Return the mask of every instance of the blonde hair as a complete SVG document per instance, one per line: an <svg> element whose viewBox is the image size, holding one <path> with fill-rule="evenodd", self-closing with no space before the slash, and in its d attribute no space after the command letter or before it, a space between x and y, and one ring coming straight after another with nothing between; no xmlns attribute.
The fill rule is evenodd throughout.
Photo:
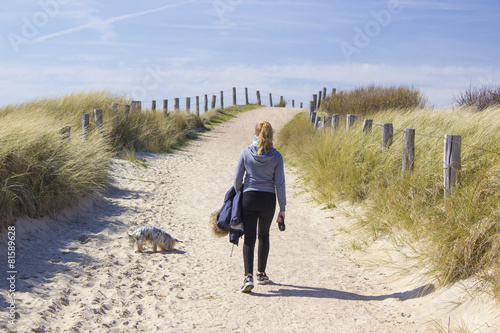
<svg viewBox="0 0 500 333"><path fill-rule="evenodd" d="M270 123L266 121L261 121L256 125L255 130L255 135L259 137L258 143L257 148L258 146L258 155L266 154L270 151L273 146L273 131L272 127Z"/></svg>

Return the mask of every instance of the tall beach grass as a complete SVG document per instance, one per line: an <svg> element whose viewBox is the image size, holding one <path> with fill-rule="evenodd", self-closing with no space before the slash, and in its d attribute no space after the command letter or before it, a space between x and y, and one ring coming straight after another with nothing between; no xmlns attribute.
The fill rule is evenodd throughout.
<svg viewBox="0 0 500 333"><path fill-rule="evenodd" d="M309 123L307 114L300 114L282 130L278 141L288 159L300 168L320 202L330 203L339 200L361 201L366 203L366 215L360 222L370 230L374 238L396 232L409 243L418 244L422 263L444 284L453 282L473 276L479 276L486 280L496 281L496 292L500 294L500 107L493 107L479 113L469 108L436 111L427 109L395 109L377 112L370 115L375 124L393 123L395 129L394 141L391 147L382 151L382 132L380 126L375 125L371 133L365 136L361 129L362 119L348 132L343 127L332 133L327 126L325 133L315 130ZM454 190L454 196L444 197L443 166L444 134L462 135L462 170L458 187ZM402 132L404 128L416 128L415 166L413 172L402 172Z"/></svg>
<svg viewBox="0 0 500 333"><path fill-rule="evenodd" d="M414 88L403 86L383 86L369 85L371 86L361 87L348 91L341 91L335 94L327 96L321 103L321 109L329 114L337 114L341 115L354 114L362 116L389 109L410 109L423 107L427 104L427 100L419 90Z"/></svg>
<svg viewBox="0 0 500 333"><path fill-rule="evenodd" d="M121 109L131 102L122 96L113 94L107 91L97 91L86 93L76 93L50 99L42 99L16 105L9 105L0 109L0 230L14 223L16 219L25 216L36 218L57 213L64 209L73 207L84 198L103 191L107 186L108 166L111 158L126 152L126 156L132 156L135 151L159 153L166 153L180 147L202 130L206 130L218 123L226 120L241 112L258 107L254 105L238 106L211 110L200 116L193 115L186 112L170 112L166 118L162 112L154 112L147 110L133 114L126 118L122 110L114 123L111 106L115 103L119 103ZM85 142L82 138L81 120L84 113L92 113L94 109L103 109L104 126L101 132L95 130L95 124L91 121L91 134ZM59 131L66 126L71 126L71 135L66 140Z"/></svg>

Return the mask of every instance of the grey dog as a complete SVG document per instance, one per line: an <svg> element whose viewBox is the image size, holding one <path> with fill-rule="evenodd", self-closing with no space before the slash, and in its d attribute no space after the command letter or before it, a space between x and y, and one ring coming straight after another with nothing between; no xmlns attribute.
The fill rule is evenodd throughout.
<svg viewBox="0 0 500 333"><path fill-rule="evenodd" d="M131 243L135 243L137 252L143 252L143 247L146 242L150 242L153 247L153 252L157 252L157 247L162 251L169 251L173 250L176 243L181 241L171 236L164 231L158 228L151 226L142 226L137 229L131 234L128 234Z"/></svg>

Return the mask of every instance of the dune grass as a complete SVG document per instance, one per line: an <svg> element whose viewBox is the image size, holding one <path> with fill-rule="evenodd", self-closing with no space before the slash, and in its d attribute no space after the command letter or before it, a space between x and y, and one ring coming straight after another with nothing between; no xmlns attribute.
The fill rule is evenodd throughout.
<svg viewBox="0 0 500 333"><path fill-rule="evenodd" d="M383 152L381 145L382 135L380 126L375 125L372 133L365 135L361 129L362 120L358 120L352 130L348 131L342 125L333 134L327 126L325 133L315 130L309 123L307 114L301 113L280 132L279 143L286 157L300 168L320 202L328 203L343 200L366 203L366 215L360 221L375 238L395 232L405 238L408 243L419 244L422 262L444 284L475 276L496 282L496 293L500 295L500 273L499 269L500 249L500 119L500 106L479 113L471 109L445 110L411 109L383 111L370 115L375 124L393 123L395 130L394 141L391 147ZM453 197L444 197L443 172L444 134L462 135L462 173ZM413 172L402 173L402 132L404 128L416 128L416 160Z"/></svg>
<svg viewBox="0 0 500 333"><path fill-rule="evenodd" d="M40 110L35 118L29 113L23 114L14 112L4 116L0 116L0 206L1 228L10 225L18 218L25 215L34 218L52 214L73 206L82 198L100 191L106 187L107 177L106 170L111 153L110 148L104 138L93 134L86 143L82 143L81 138L74 136L68 139L63 139L59 132L61 128L58 124L58 119Z"/></svg>
<svg viewBox="0 0 500 333"><path fill-rule="evenodd" d="M146 110L132 114L127 119L122 108L131 102L123 97L106 91L97 91L86 93L76 93L50 99L43 99L17 105L10 105L0 109L0 230L14 223L19 217L26 216L36 218L57 213L64 209L73 207L84 198L103 191L107 186L108 165L113 156L126 156L133 160L135 151L159 153L168 153L184 145L200 131L207 130L241 112L255 108L255 105L239 106L211 110L201 116L192 115L182 111L170 112L166 118L162 112L153 112ZM90 136L86 141L82 140L81 118L84 113L91 114ZM104 121L102 133L96 130L92 115L93 109L102 109ZM59 133L64 126L71 126L71 135L67 140ZM114 102L120 104L118 118L114 121L111 107Z"/></svg>
<svg viewBox="0 0 500 333"><path fill-rule="evenodd" d="M363 116L384 110L391 109L411 109L424 107L427 103L426 99L418 89L402 86L383 86L369 85L371 86L357 88L350 91L341 91L333 95L329 95L321 103L321 110L329 114L337 114L341 115L354 114L359 116Z"/></svg>

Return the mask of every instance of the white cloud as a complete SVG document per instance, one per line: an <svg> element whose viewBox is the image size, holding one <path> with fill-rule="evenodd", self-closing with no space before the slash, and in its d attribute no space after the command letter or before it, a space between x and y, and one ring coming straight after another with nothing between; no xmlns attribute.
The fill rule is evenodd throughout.
<svg viewBox="0 0 500 333"><path fill-rule="evenodd" d="M1 64L5 70L0 75L0 82L3 82L0 91L0 105L15 103L31 99L84 90L109 89L118 93L130 93L138 95L143 100L180 98L215 94L233 87L257 89L267 93L271 92L277 96L281 95L307 104L313 94L324 87L345 90L370 84L383 85L408 85L421 90L430 100L431 104L441 107L451 104L454 95L468 88L470 84L477 85L492 83L500 73L485 67L460 67L456 66L442 67L427 66L409 67L399 67L388 65L356 64L348 65L322 65L310 64L280 65L257 67L243 65L224 67L192 67L179 64L172 66L166 58L162 64L137 67L106 69L88 66L74 67L55 66L51 67L13 66L6 64Z"/></svg>

